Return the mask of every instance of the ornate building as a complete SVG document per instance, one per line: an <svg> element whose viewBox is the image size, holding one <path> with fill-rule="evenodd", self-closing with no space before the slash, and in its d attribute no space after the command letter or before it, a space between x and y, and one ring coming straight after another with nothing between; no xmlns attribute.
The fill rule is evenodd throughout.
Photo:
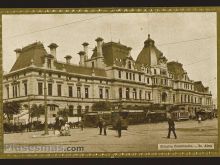
<svg viewBox="0 0 220 165"><path fill-rule="evenodd" d="M190 113L194 113L198 110L205 109L212 109L212 96L208 87L204 87L201 81L195 82L189 78L181 63L175 62L169 62L160 50L155 46L155 43L148 34L148 39L144 42L144 46L135 61L131 55L131 48L119 43L111 42L104 43L102 38L96 38L97 45L94 49L90 59L88 52L88 43L83 43L83 50L78 53L80 57L79 65L72 64L70 55L65 56L66 62L58 61L56 55L57 44L53 43L49 45L50 53L45 50L44 45L40 42L33 43L21 49L16 49L16 61L10 71L10 72L4 75L3 83L4 101L19 101L23 105L44 104L44 83L46 83L47 102L50 114L55 115L59 109L67 108L73 114L91 111L92 104L99 101L107 100L116 104L120 103L123 107L136 105L149 106L153 104L166 105L175 105L180 108L190 111Z"/></svg>

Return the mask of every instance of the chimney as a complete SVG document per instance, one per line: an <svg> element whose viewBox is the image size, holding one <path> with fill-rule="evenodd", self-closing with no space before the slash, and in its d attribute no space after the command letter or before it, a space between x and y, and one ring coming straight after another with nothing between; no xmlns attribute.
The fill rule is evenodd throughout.
<svg viewBox="0 0 220 165"><path fill-rule="evenodd" d="M18 57L19 57L21 53L21 49L19 48L18 48L14 50L16 53L16 59L18 59Z"/></svg>
<svg viewBox="0 0 220 165"><path fill-rule="evenodd" d="M80 51L78 54L80 55L80 60L79 65L82 66L84 65L84 57L85 59L84 55L85 57L85 52L84 51Z"/></svg>
<svg viewBox="0 0 220 165"><path fill-rule="evenodd" d="M85 57L85 60L88 60L88 45L90 45L86 42L85 42L82 44L84 48L85 55L84 59Z"/></svg>
<svg viewBox="0 0 220 165"><path fill-rule="evenodd" d="M66 59L66 63L69 64L70 64L70 61L72 57L73 56L67 55L64 57Z"/></svg>
<svg viewBox="0 0 220 165"><path fill-rule="evenodd" d="M131 52L132 48L130 47L128 47L128 57L131 57Z"/></svg>
<svg viewBox="0 0 220 165"><path fill-rule="evenodd" d="M103 56L102 51L102 49L103 39L99 37L95 40L97 43L97 55L98 57L102 57Z"/></svg>
<svg viewBox="0 0 220 165"><path fill-rule="evenodd" d="M59 46L57 44L53 43L52 43L48 46L50 49L50 54L54 56L55 60L56 58L56 48Z"/></svg>

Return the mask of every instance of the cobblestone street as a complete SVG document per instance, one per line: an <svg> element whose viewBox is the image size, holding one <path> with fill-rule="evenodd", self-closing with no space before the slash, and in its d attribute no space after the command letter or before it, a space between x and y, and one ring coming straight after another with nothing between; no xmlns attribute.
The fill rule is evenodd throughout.
<svg viewBox="0 0 220 165"><path fill-rule="evenodd" d="M13 144L36 145L38 144L43 145L57 145L80 146L84 147L84 152L139 152L158 151L158 144L181 143L214 143L216 148L218 136L218 129L217 131L218 123L216 118L212 120L207 120L200 123L196 121L186 121L176 122L176 132L178 137L176 140L171 133L171 139L166 139L167 133L167 129L168 127L167 122L159 123L146 124L136 125L129 125L128 130L123 130L121 139L117 137L117 132L114 130L107 130L107 136L102 135L98 135L99 131L98 128L86 128L82 131L79 129L71 129L71 136L66 136L58 137L53 135L53 131L50 131L50 136L41 136L42 132L37 132L6 134L4 136L4 144Z"/></svg>

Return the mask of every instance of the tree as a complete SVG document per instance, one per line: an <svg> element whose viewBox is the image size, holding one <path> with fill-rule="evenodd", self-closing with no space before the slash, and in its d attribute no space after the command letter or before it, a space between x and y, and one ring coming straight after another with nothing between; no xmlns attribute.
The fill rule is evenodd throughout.
<svg viewBox="0 0 220 165"><path fill-rule="evenodd" d="M41 114L44 114L44 105L43 107L40 103L40 105L32 104L31 108L30 109L30 114L31 120L34 116L35 117L37 118L37 122Z"/></svg>
<svg viewBox="0 0 220 165"><path fill-rule="evenodd" d="M6 114L6 115L8 119L9 122L11 117L11 116L15 114L18 114L20 112L20 108L21 106L19 102L15 101L13 102L7 102L3 103L3 113Z"/></svg>
<svg viewBox="0 0 220 165"><path fill-rule="evenodd" d="M94 103L92 106L92 110L95 111L106 111L110 110L113 106L112 103L111 103L107 101L101 101Z"/></svg>
<svg viewBox="0 0 220 165"><path fill-rule="evenodd" d="M69 110L65 108L62 110L60 110L56 113L60 116L63 117L63 118L66 122L68 119L69 114Z"/></svg>

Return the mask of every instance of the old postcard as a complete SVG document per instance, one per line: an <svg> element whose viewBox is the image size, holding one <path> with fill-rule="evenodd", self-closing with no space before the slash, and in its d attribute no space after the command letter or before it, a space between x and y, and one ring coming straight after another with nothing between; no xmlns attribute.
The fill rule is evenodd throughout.
<svg viewBox="0 0 220 165"><path fill-rule="evenodd" d="M2 58L2 91L1 112L2 138L1 157L13 158L28 157L48 157L137 157L174 156L219 156L218 116L217 85L217 53L219 49L219 21L218 8L121 8L117 9L111 8L92 9L1 9L1 18L2 38L1 42Z"/></svg>

